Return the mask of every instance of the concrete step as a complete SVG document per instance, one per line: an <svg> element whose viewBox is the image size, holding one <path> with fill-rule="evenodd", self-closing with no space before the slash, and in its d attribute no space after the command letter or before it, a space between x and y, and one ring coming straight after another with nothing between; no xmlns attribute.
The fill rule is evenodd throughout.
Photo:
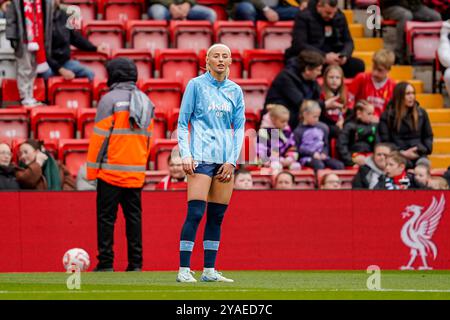
<svg viewBox="0 0 450 320"><path fill-rule="evenodd" d="M450 154L442 155L437 154L433 154L429 156L429 160L430 158L432 168L448 168L450 165Z"/></svg>
<svg viewBox="0 0 450 320"><path fill-rule="evenodd" d="M436 138L450 138L450 123L432 123L432 127L434 136Z"/></svg>
<svg viewBox="0 0 450 320"><path fill-rule="evenodd" d="M442 109L444 106L444 99L442 95L440 94L416 94L416 99L423 108L430 109Z"/></svg>
<svg viewBox="0 0 450 320"><path fill-rule="evenodd" d="M450 109L427 109L427 112L429 116L431 122L444 123L450 123Z"/></svg>
<svg viewBox="0 0 450 320"><path fill-rule="evenodd" d="M360 38L364 37L364 27L362 24L352 23L353 24L349 24L349 30L352 37L353 38Z"/></svg>
<svg viewBox="0 0 450 320"><path fill-rule="evenodd" d="M434 138L433 143L433 154L450 154L450 138Z"/></svg>
<svg viewBox="0 0 450 320"><path fill-rule="evenodd" d="M380 38L353 38L355 51L376 51L383 48L384 46L384 40Z"/></svg>

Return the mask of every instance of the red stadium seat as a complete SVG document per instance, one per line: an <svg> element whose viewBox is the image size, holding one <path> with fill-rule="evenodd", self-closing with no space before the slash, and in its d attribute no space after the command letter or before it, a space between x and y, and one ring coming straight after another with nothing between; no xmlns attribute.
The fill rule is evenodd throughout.
<svg viewBox="0 0 450 320"><path fill-rule="evenodd" d="M105 20L118 20L122 21L133 20L140 20L144 9L145 0L100 0L101 6L99 11L101 12Z"/></svg>
<svg viewBox="0 0 450 320"><path fill-rule="evenodd" d="M70 139L75 137L75 129L76 117L74 109L62 108L54 106L48 106L46 107L36 107L31 110L31 130L33 133L35 139Z"/></svg>
<svg viewBox="0 0 450 320"><path fill-rule="evenodd" d="M239 50L241 53L245 50L255 48L255 42L256 36L254 27L253 22L249 21L216 21L214 26L216 38L216 42L222 43L233 49Z"/></svg>
<svg viewBox="0 0 450 320"><path fill-rule="evenodd" d="M203 5L208 7L212 9L216 12L217 16L217 20L223 20L227 21L228 19L227 8L228 0L197 0L198 5Z"/></svg>
<svg viewBox="0 0 450 320"><path fill-rule="evenodd" d="M127 41L132 48L139 49L143 49L150 50L153 54L156 49L164 49L169 47L169 30L167 21L151 20L147 21L136 20L132 21L127 21Z"/></svg>
<svg viewBox="0 0 450 320"><path fill-rule="evenodd" d="M156 107L156 110L169 114L169 111L180 107L182 94L182 87L181 83L176 81L163 79L150 79L143 83L140 87L141 90L148 95Z"/></svg>
<svg viewBox="0 0 450 320"><path fill-rule="evenodd" d="M109 92L109 88L107 85L107 80L94 80L93 88L94 86L93 93L93 97L94 101L96 101L98 107L98 103L103 95Z"/></svg>
<svg viewBox="0 0 450 320"><path fill-rule="evenodd" d="M412 64L432 64L435 57L435 53L439 47L440 37L440 32L442 25L442 21L432 22L427 22L407 21L405 27L405 33L409 56Z"/></svg>
<svg viewBox="0 0 450 320"><path fill-rule="evenodd" d="M248 78L259 78L266 79L270 84L277 75L284 67L284 55L281 51L273 50L256 49L254 50L246 50L244 53L244 64L246 71L247 69Z"/></svg>
<svg viewBox="0 0 450 320"><path fill-rule="evenodd" d="M58 158L66 167L73 177L76 177L79 169L87 160L87 155L89 143L89 139L59 139L59 147Z"/></svg>
<svg viewBox="0 0 450 320"><path fill-rule="evenodd" d="M357 169L341 170L322 169L317 171L317 178L318 186L320 186L320 182L322 181L324 175L328 173L333 173L337 175L341 179L342 183L341 187L344 189L351 189L352 187L352 181L358 170Z"/></svg>
<svg viewBox="0 0 450 320"><path fill-rule="evenodd" d="M243 61L242 56L239 50L231 50L232 62L230 66L230 73L229 77L231 80L236 79L242 78L243 70ZM206 69L205 70L206 62L206 55L207 49L203 49L199 51L199 58L200 68L202 72L203 73Z"/></svg>
<svg viewBox="0 0 450 320"><path fill-rule="evenodd" d="M198 75L198 57L194 50L164 49L162 50L156 50L155 61L156 59L156 69L159 73L159 78L168 79L178 81L183 83L183 88L185 87L188 81Z"/></svg>
<svg viewBox="0 0 450 320"><path fill-rule="evenodd" d="M251 189L271 189L272 187L272 175L268 173L262 173L259 171L251 171L252 178L253 182L253 188Z"/></svg>
<svg viewBox="0 0 450 320"><path fill-rule="evenodd" d="M58 146L59 148L58 141L60 140L56 139L44 139L43 141L43 145L46 151L48 151L55 159L59 159L58 156Z"/></svg>
<svg viewBox="0 0 450 320"><path fill-rule="evenodd" d="M82 21L85 23L90 22L88 21L96 20L97 14L97 2L99 1L93 0L63 0L62 3L70 5L74 5L79 7L81 12Z"/></svg>
<svg viewBox="0 0 450 320"><path fill-rule="evenodd" d="M112 58L121 57L125 57L129 58L134 61L138 70L138 78L144 80L153 77L153 66L152 55L148 50L144 49L117 49L119 50L114 50L112 54Z"/></svg>
<svg viewBox="0 0 450 320"><path fill-rule="evenodd" d="M258 113L263 109L265 101L266 96L269 88L269 84L267 80L263 79L235 79L234 81L240 86L243 91L246 110L252 110Z"/></svg>
<svg viewBox="0 0 450 320"><path fill-rule="evenodd" d="M294 25L294 21L280 21L273 23L265 21L257 21L256 27L258 40L259 48L270 50L279 50L284 51L291 46L293 25Z"/></svg>
<svg viewBox="0 0 450 320"><path fill-rule="evenodd" d="M102 53L96 52L74 51L72 53L72 59L78 60L81 64L89 68L93 71L95 75L95 79L100 80L107 80L107 73L106 69L105 64L109 59L109 55Z"/></svg>
<svg viewBox="0 0 450 320"><path fill-rule="evenodd" d="M296 189L315 189L316 185L316 178L315 174L313 170L301 170L297 171L292 171L290 172L294 175L295 181L295 185Z"/></svg>
<svg viewBox="0 0 450 320"><path fill-rule="evenodd" d="M9 108L5 109L0 109L0 139L28 138L29 134L29 122L28 113L25 108Z"/></svg>
<svg viewBox="0 0 450 320"><path fill-rule="evenodd" d="M17 85L17 79L9 79L5 78L1 80L2 92L2 102L3 106L16 105L20 105L21 100L20 97ZM36 78L34 82L34 98L40 101L46 101L46 91L45 82L43 78Z"/></svg>
<svg viewBox="0 0 450 320"><path fill-rule="evenodd" d="M177 20L172 20L170 23L170 30L173 48L195 50L197 51L203 48L207 48L211 46L213 39L213 27L209 21L201 21L185 20L181 21Z"/></svg>
<svg viewBox="0 0 450 320"><path fill-rule="evenodd" d="M104 44L108 46L112 50L117 49L124 48L124 23L121 21L91 21L83 26L83 31L85 35L93 44L97 45Z"/></svg>
<svg viewBox="0 0 450 320"><path fill-rule="evenodd" d="M177 148L178 142L174 139L155 139L152 146L150 154L150 169L155 170L167 170L168 168L167 160L169 155L170 155L174 148Z"/></svg>
<svg viewBox="0 0 450 320"><path fill-rule="evenodd" d="M169 170L161 170L157 171L146 171L145 181L144 185L143 190L154 190L156 185L165 177L169 174Z"/></svg>
<svg viewBox="0 0 450 320"><path fill-rule="evenodd" d="M48 97L51 105L56 105L63 107L76 109L79 108L90 108L92 101L92 83L87 79L75 79L68 81L61 77L51 77L48 81Z"/></svg>
<svg viewBox="0 0 450 320"><path fill-rule="evenodd" d="M90 136L93 130L93 128L95 124L95 118L97 110L98 109L92 108L79 108L77 111L77 129L82 139L88 139Z"/></svg>

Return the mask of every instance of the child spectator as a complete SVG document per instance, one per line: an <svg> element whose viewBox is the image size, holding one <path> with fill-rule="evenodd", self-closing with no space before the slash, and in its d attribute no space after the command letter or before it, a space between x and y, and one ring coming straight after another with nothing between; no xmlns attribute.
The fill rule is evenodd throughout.
<svg viewBox="0 0 450 320"><path fill-rule="evenodd" d="M356 165L361 166L365 164L366 158L371 155L377 142L377 124L373 123L374 106L365 100L361 100L356 104L354 112L350 120L345 124L343 129L338 138L337 144L337 148L342 160L346 166L351 166Z"/></svg>
<svg viewBox="0 0 450 320"><path fill-rule="evenodd" d="M337 175L333 173L326 173L322 178L320 184L320 189L329 190L341 189L342 183L342 182L338 175Z"/></svg>
<svg viewBox="0 0 450 320"><path fill-rule="evenodd" d="M328 125L330 132L330 139L339 137L339 132L343 129L344 121L348 108L348 96L346 87L344 83L344 74L342 68L337 65L330 65L325 69L323 77L323 83L321 96L321 100L324 101L334 97L339 97L336 104L327 106L325 104L321 104L322 110L320 121Z"/></svg>
<svg viewBox="0 0 450 320"><path fill-rule="evenodd" d="M424 164L418 164L414 169L414 173L416 181L424 186L430 186L431 175L430 168L428 165Z"/></svg>
<svg viewBox="0 0 450 320"><path fill-rule="evenodd" d="M251 173L247 170L243 168L239 168L241 169L236 170L235 174L234 185L234 189L236 189L249 190L253 188L253 181Z"/></svg>
<svg viewBox="0 0 450 320"><path fill-rule="evenodd" d="M398 151L392 151L387 157L386 162L385 175L380 178L379 182L375 188L376 189L396 190L401 189L421 189L426 187L417 182L413 173L409 173L406 171L407 159Z"/></svg>
<svg viewBox="0 0 450 320"><path fill-rule="evenodd" d="M168 158L169 174L165 177L155 186L155 190L183 190L187 189L187 178L185 173L183 169L182 160L178 152L172 152Z"/></svg>
<svg viewBox="0 0 450 320"><path fill-rule="evenodd" d="M356 101L363 99L374 105L375 109L375 115L378 119L386 107L393 94L393 93L396 82L387 76L395 60L395 54L391 51L387 49L380 49L374 53L372 60L373 62L372 72L361 73L357 75L349 86L349 101L351 105Z"/></svg>
<svg viewBox="0 0 450 320"><path fill-rule="evenodd" d="M430 185L431 189L438 190L447 190L449 189L449 185L447 180L443 177L431 177L429 187Z"/></svg>
<svg viewBox="0 0 450 320"><path fill-rule="evenodd" d="M265 107L270 111L265 115L258 133L258 141L257 150L259 158L263 161L264 166L270 167L274 170L282 170L284 167L292 170L299 170L302 166L297 162L298 158L298 154L296 150L294 135L288 124L290 116L290 112L285 106L277 104L270 104Z"/></svg>
<svg viewBox="0 0 450 320"><path fill-rule="evenodd" d="M329 128L323 123L319 122L319 120L321 109L317 101L309 100L305 100L302 104L300 111L301 116L300 123L294 132L294 135L302 166L306 166L311 167L315 170L323 169L326 167L333 169L344 169L344 164L340 161L336 159L330 158L329 153L328 140Z"/></svg>
<svg viewBox="0 0 450 320"><path fill-rule="evenodd" d="M10 3L10 0L0 0L0 19L4 19L6 14L7 7Z"/></svg>
<svg viewBox="0 0 450 320"><path fill-rule="evenodd" d="M275 189L281 190L294 189L295 187L295 178L291 172L287 171L282 171L276 176L274 186L275 184Z"/></svg>

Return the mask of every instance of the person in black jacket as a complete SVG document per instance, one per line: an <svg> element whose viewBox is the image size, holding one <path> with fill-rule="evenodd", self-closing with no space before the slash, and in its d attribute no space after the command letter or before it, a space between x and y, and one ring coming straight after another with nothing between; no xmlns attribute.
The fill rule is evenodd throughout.
<svg viewBox="0 0 450 320"><path fill-rule="evenodd" d="M20 188L15 175L16 170L15 166L11 164L12 154L11 150L8 144L4 143L0 143L0 190L19 190Z"/></svg>
<svg viewBox="0 0 450 320"><path fill-rule="evenodd" d="M276 77L273 81L267 93L263 114L267 113L266 106L269 104L280 104L285 106L290 110L289 127L296 128L299 122L299 109L304 100L314 100L327 106L333 106L338 103L339 96L328 99L324 102L320 100L321 89L316 80L321 73L324 60L321 54L316 51L310 50L303 50L300 55L289 60L284 68Z"/></svg>
<svg viewBox="0 0 450 320"><path fill-rule="evenodd" d="M71 50L70 46L72 45L81 50L92 52L107 52L107 44L102 44L97 47L84 37L70 25L68 23L69 16L66 12L60 5L60 0L54 0L55 9L53 15L52 32L51 47L50 54L47 55L47 61L50 67L50 69L41 75L46 79L50 77L59 75L68 80L75 78L88 78L89 80L93 80L95 75L90 69L82 65L77 61L71 59Z"/></svg>
<svg viewBox="0 0 450 320"><path fill-rule="evenodd" d="M421 162L429 163L427 156L432 153L433 141L433 134L432 129L428 115L425 109L421 108L415 98L415 91L413 86L407 82L400 82L395 86L392 100L388 104L386 109L381 116L379 126L379 130L380 140L384 142L390 142L397 146L403 156L408 159L408 167L413 167L416 163Z"/></svg>
<svg viewBox="0 0 450 320"><path fill-rule="evenodd" d="M298 55L303 49L312 49L321 53L325 58L326 65L340 65L344 71L345 77L352 78L365 70L364 62L357 58L352 58L352 53L354 49L354 45L345 16L337 7L337 0L313 0L309 3L308 8L298 13L295 19L293 31L292 46L285 51L285 60Z"/></svg>
<svg viewBox="0 0 450 320"><path fill-rule="evenodd" d="M406 54L405 47L405 26L407 21L423 21L427 22L434 21L441 21L441 15L436 11L424 5L422 0L381 0L380 2L382 15L384 19L393 20L397 20L396 29L396 43L395 52L397 61L395 62L398 64L403 64L407 62L405 55Z"/></svg>

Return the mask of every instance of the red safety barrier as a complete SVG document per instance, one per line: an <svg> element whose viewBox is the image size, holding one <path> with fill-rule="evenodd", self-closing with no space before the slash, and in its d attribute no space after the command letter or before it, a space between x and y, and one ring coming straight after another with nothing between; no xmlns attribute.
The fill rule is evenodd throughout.
<svg viewBox="0 0 450 320"><path fill-rule="evenodd" d="M450 212L449 207L450 191L270 191L235 191L224 221L217 266L220 270L311 270L344 269L364 270L370 265L378 265L381 269L397 270L407 265L416 249L418 254L412 266L416 269L424 265L420 253L425 252L427 265L435 269L450 269ZM0 192L0 202L5 204L0 210L0 272L32 272L63 271L62 256L66 250L76 247L84 248L91 256L91 271L96 263L96 231L95 192ZM186 212L186 192L153 192L143 192L143 230L144 270L177 270L179 255L179 236ZM119 214L115 232L115 269L122 272L127 266L124 218ZM202 269L203 259L202 241L204 220L196 237L191 267L195 270ZM422 223L413 223L417 216Z"/></svg>

